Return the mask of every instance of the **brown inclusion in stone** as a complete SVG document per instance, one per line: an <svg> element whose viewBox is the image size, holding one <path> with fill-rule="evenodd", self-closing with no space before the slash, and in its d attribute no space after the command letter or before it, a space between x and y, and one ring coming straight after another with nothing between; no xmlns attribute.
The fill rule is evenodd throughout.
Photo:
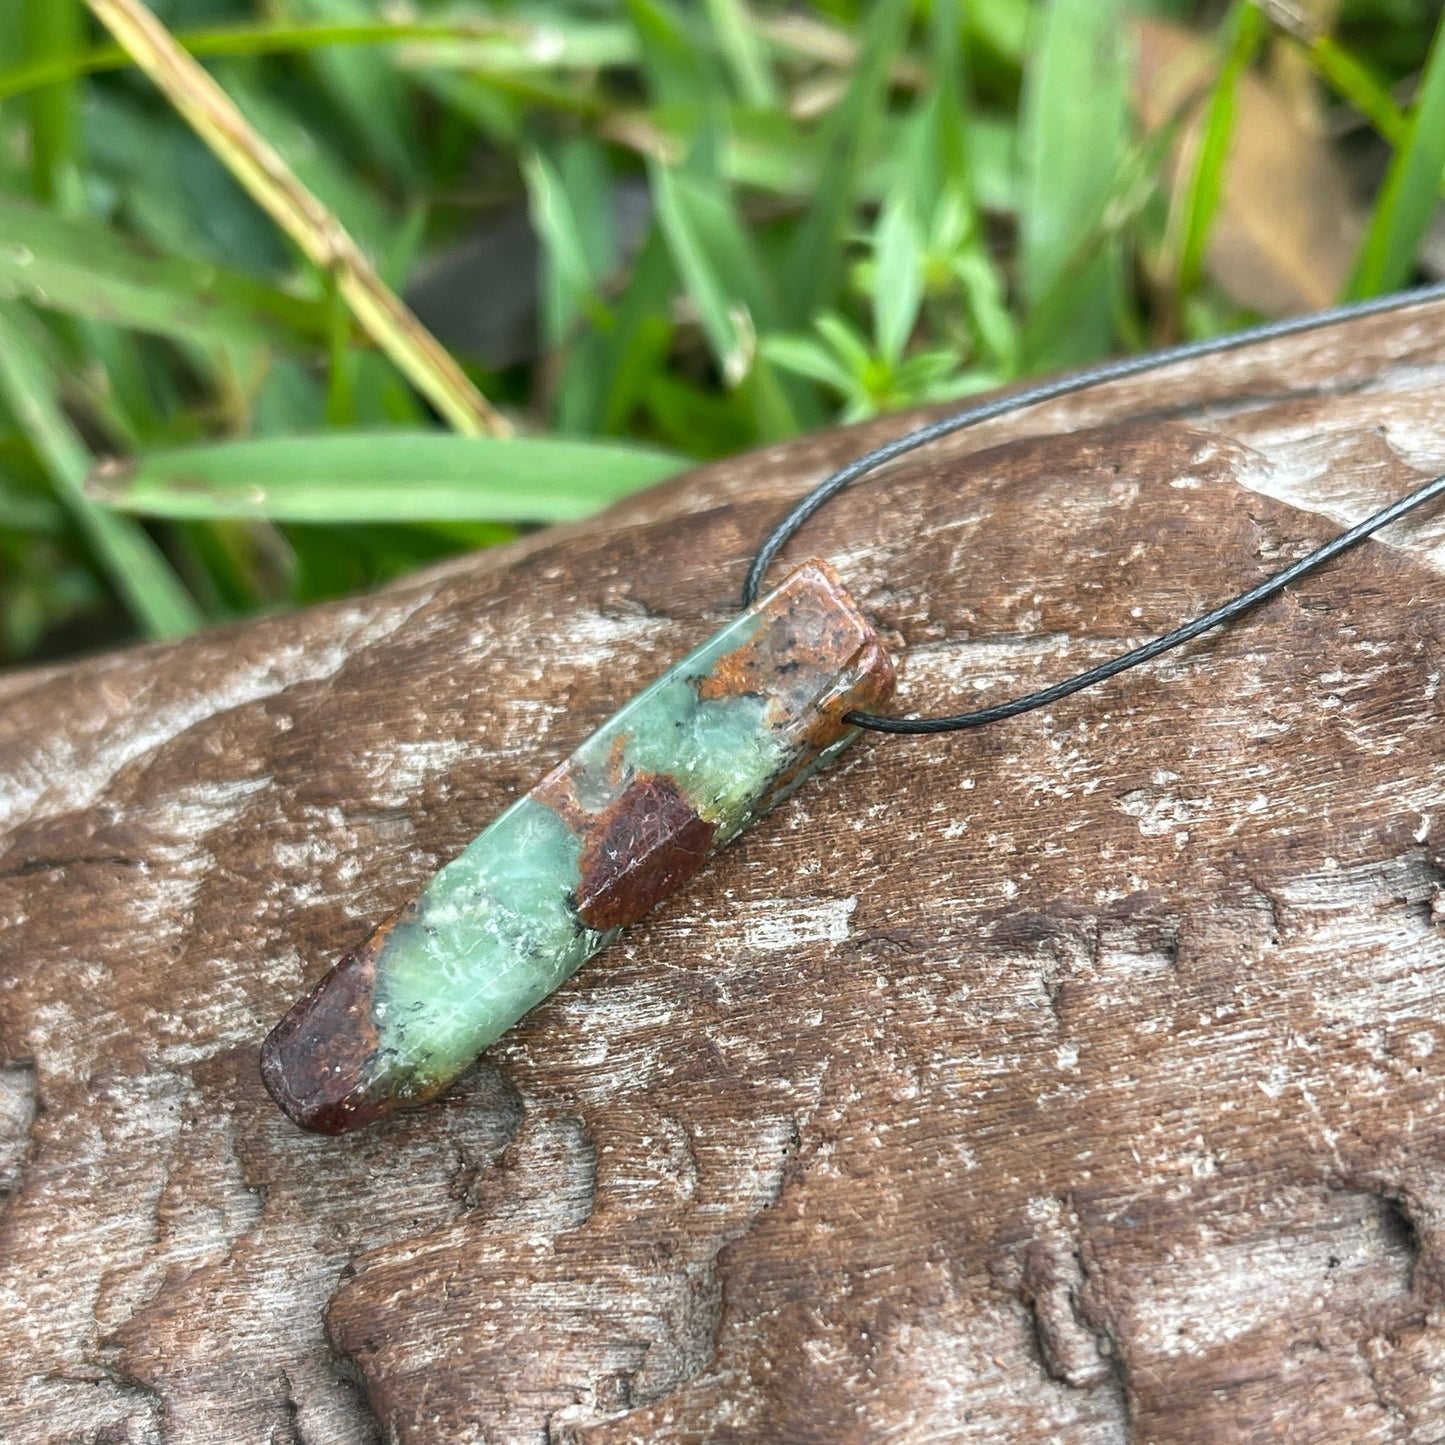
<svg viewBox="0 0 1445 1445"><path fill-rule="evenodd" d="M606 930L637 922L704 866L717 826L698 816L671 777L651 773L635 778L605 812L592 817L580 861L581 883L575 896L579 915L590 928Z"/></svg>

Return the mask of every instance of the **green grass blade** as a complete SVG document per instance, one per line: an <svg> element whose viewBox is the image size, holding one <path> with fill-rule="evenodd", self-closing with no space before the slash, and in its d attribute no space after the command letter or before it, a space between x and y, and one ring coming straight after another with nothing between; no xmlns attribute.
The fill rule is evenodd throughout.
<svg viewBox="0 0 1445 1445"><path fill-rule="evenodd" d="M378 188L369 185L342 162L333 149L275 91L263 87L242 65L217 69L228 95L248 120L277 151L303 185L365 249L380 271L385 269L388 246L397 229L397 219Z"/></svg>
<svg viewBox="0 0 1445 1445"><path fill-rule="evenodd" d="M651 248L640 255L628 272L622 300L615 306L603 297L610 281L619 274L619 238L617 232L617 192L606 150L590 138L580 136L563 146L555 167L537 151L523 157L535 230L543 248L541 304L544 334L559 353L561 364L553 411L554 428L565 435L601 430L602 395L636 329L626 297L635 290ZM649 317L665 309L673 292L669 284L649 307Z"/></svg>
<svg viewBox="0 0 1445 1445"><path fill-rule="evenodd" d="M730 109L718 160L722 174L733 184L796 199L812 200L821 153L817 137L801 133L784 110L739 106Z"/></svg>
<svg viewBox="0 0 1445 1445"><path fill-rule="evenodd" d="M839 361L834 353L809 337L783 334L765 337L761 344L763 353L779 367L818 382L843 395L851 393L858 386L858 378Z"/></svg>
<svg viewBox="0 0 1445 1445"><path fill-rule="evenodd" d="M0 387L18 423L45 464L58 494L70 509L115 588L143 629L152 637L175 636L194 630L203 622L196 605L148 534L131 519L115 516L85 497L83 485L95 462L60 405L53 376L11 306L0 306Z"/></svg>
<svg viewBox="0 0 1445 1445"><path fill-rule="evenodd" d="M563 380L559 402L559 420L564 430L589 430L610 434L622 432L641 405L651 377L663 368L676 329L668 313L678 284L665 236L655 221L633 265L623 293L615 302L609 327L590 336L591 355L579 351ZM579 403L574 411L571 396L584 400L586 409Z"/></svg>
<svg viewBox="0 0 1445 1445"><path fill-rule="evenodd" d="M768 364L756 356L756 336L777 328L780 308L770 287L770 278L750 232L742 222L726 185L710 167L711 149L701 146L681 171L650 167L656 213L674 265L694 306L726 385L737 386L749 377L757 383L753 394L760 436L771 440L796 433L814 414L812 397L799 384L772 377Z"/></svg>
<svg viewBox="0 0 1445 1445"><path fill-rule="evenodd" d="M1445 166L1445 18L1441 19L1409 113L1407 133L1395 152L1372 215L1347 293L1348 297L1363 297L1398 289L1411 278L1416 255L1438 203Z"/></svg>
<svg viewBox="0 0 1445 1445"><path fill-rule="evenodd" d="M890 70L905 40L909 8L904 0L874 0L859 37L859 58L843 98L824 126L824 157L808 214L792 246L786 292L788 315L795 322L805 322L837 300L862 169L872 150L887 103Z"/></svg>
<svg viewBox="0 0 1445 1445"><path fill-rule="evenodd" d="M356 386L357 358L350 349L351 329L350 314L333 278L325 276L326 303L330 319L327 354L326 420L328 426L345 427L356 423Z"/></svg>
<svg viewBox="0 0 1445 1445"><path fill-rule="evenodd" d="M0 291L50 309L148 332L208 343L224 340L247 343L311 342L326 335L324 307L214 265L153 254L107 226L84 218L68 218L8 197L0 208Z"/></svg>
<svg viewBox="0 0 1445 1445"><path fill-rule="evenodd" d="M1302 49L1320 78L1370 122L1380 136L1393 147L1400 145L1406 137L1408 122L1385 86L1366 66L1329 36L1319 36Z"/></svg>
<svg viewBox="0 0 1445 1445"><path fill-rule="evenodd" d="M542 250L541 313L543 336L550 347L560 347L592 291L593 280L584 241L564 185L554 164L538 149L530 149L521 156L521 167L528 193L530 218Z"/></svg>
<svg viewBox="0 0 1445 1445"><path fill-rule="evenodd" d="M6 530L54 535L60 533L66 525L66 515L62 507L50 497L21 486L14 482L8 474L4 465L0 462L0 531Z"/></svg>
<svg viewBox="0 0 1445 1445"><path fill-rule="evenodd" d="M397 61L406 68L461 71L490 80L544 76L550 73L589 72L638 64L639 48L633 26L610 18L593 20L555 10L532 22L514 18L453 23L453 36L420 37L401 48ZM435 26L410 28L443 29Z"/></svg>
<svg viewBox="0 0 1445 1445"><path fill-rule="evenodd" d="M661 0L628 0L628 10L637 29L650 90L657 103L685 122L686 160L677 168L651 161L649 175L658 224L674 267L692 304L727 387L749 383L760 437L773 438L792 434L811 412L811 399L799 385L780 381L756 357L756 335L775 328L780 310L771 275L720 168L728 114L720 86L700 53L681 14Z"/></svg>
<svg viewBox="0 0 1445 1445"><path fill-rule="evenodd" d="M905 197L891 198L881 213L874 237L875 259L873 302L875 339L880 355L895 367L900 362L916 323L923 296L923 240L911 202Z"/></svg>
<svg viewBox="0 0 1445 1445"><path fill-rule="evenodd" d="M934 79L930 88L916 101L912 121L918 127L922 151L911 183L913 204L921 221L925 221L945 194L967 198L972 213L975 196L968 140L975 118L969 103L967 66L961 42L962 30L959 0L933 0L929 29L929 57Z"/></svg>
<svg viewBox="0 0 1445 1445"><path fill-rule="evenodd" d="M32 191L37 199L48 203L60 199L67 188L66 176L76 176L80 133L74 80L62 77L34 91L29 97ZM81 49L82 40L82 9L80 0L19 0L24 12L22 33L28 57L41 64L62 62Z"/></svg>
<svg viewBox="0 0 1445 1445"><path fill-rule="evenodd" d="M654 166L651 172L656 211L674 262L697 309L701 325L726 380L736 385L752 366L754 341L759 320L770 324L774 308L759 283L764 270L723 186L710 184L704 178Z"/></svg>
<svg viewBox="0 0 1445 1445"><path fill-rule="evenodd" d="M294 265L293 255L270 221L196 134L132 93L140 87L94 87L87 100L86 125L89 170L102 194L116 197L112 212L124 216L126 231L158 253L218 263L251 276L278 276Z"/></svg>
<svg viewBox="0 0 1445 1445"><path fill-rule="evenodd" d="M464 69L483 74L510 74L626 65L636 61L636 45L627 27L613 22L556 21L531 24L510 20L491 21L475 18L446 22L405 22L326 25L278 24L183 29L173 32L183 48L200 59L237 58L362 47L389 47L402 50L399 59L408 68ZM121 46L108 44L30 59L0 73L0 100L98 73L129 68L134 62ZM52 0L32 0L41 7Z"/></svg>
<svg viewBox="0 0 1445 1445"><path fill-rule="evenodd" d="M985 111L971 116L968 130L963 137L974 195L981 210L998 215L1016 215L1022 207L1023 182L1016 159L1020 148L1018 128L1010 121Z"/></svg>
<svg viewBox="0 0 1445 1445"><path fill-rule="evenodd" d="M1050 289L1034 300L1024 325L1020 347L1026 358L1047 354L1048 340L1067 334L1067 326L1079 307L1081 280L1096 275L1108 289L1104 297L1111 323L1128 344L1143 346L1143 338L1130 335L1122 323L1133 302L1125 294L1124 270L1121 264L1122 238L1157 192L1157 176L1186 116L1183 105L1162 124L1127 148L1109 190L1094 199L1094 206L1080 225L1077 243L1065 253L1059 272Z"/></svg>
<svg viewBox="0 0 1445 1445"><path fill-rule="evenodd" d="M1020 279L1024 300L1031 310L1052 294L1078 249L1083 228L1097 227L1099 199L1110 191L1119 167L1125 140L1127 71L1122 0L1050 0L1041 13L1037 41L1025 80L1021 143L1025 187L1020 224ZM1105 353L1112 337L1108 259L1102 254L1070 279L1067 303L1053 311L1047 327L1034 329L1032 361L1040 369L1064 366Z"/></svg>
<svg viewBox="0 0 1445 1445"><path fill-rule="evenodd" d="M966 22L973 40L987 49L998 59L1018 67L1024 63L1029 50L1031 10L1032 0L970 0L964 8Z"/></svg>
<svg viewBox="0 0 1445 1445"><path fill-rule="evenodd" d="M739 94L746 103L759 107L776 106L779 100L778 88L769 66L756 23L748 14L740 0L705 0L712 30L733 77Z"/></svg>
<svg viewBox="0 0 1445 1445"><path fill-rule="evenodd" d="M1267 29L1264 17L1249 0L1237 0L1225 25L1227 50L1208 101L1192 173L1183 204L1182 236L1177 273L1177 292L1182 297L1193 293L1200 283L1207 243L1222 193L1222 179L1234 128L1238 84L1265 38Z"/></svg>
<svg viewBox="0 0 1445 1445"><path fill-rule="evenodd" d="M595 283L600 286L618 267L619 247L614 179L605 148L590 137L575 137L563 145L558 158L558 173L578 229L587 265Z"/></svg>
<svg viewBox="0 0 1445 1445"><path fill-rule="evenodd" d="M321 91L364 143L366 155L383 165L390 176L413 183L424 173L415 139L418 118L411 106L405 79L384 52L373 48L331 47L314 51L310 60L322 82ZM347 25L369 22L370 0L288 0L294 14L318 24Z"/></svg>
<svg viewBox="0 0 1445 1445"><path fill-rule="evenodd" d="M623 444L543 438L464 438L437 432L386 431L258 440L158 452L92 474L87 494L115 509L146 515L186 519L261 518L290 523L362 523L436 521L549 522L582 518L633 492L682 471L689 463L676 455Z"/></svg>
<svg viewBox="0 0 1445 1445"><path fill-rule="evenodd" d="M696 33L689 14L665 0L626 0L626 9L634 28L651 95L658 105L695 115L699 124L706 126L714 124L723 102L722 89L713 72L710 56Z"/></svg>

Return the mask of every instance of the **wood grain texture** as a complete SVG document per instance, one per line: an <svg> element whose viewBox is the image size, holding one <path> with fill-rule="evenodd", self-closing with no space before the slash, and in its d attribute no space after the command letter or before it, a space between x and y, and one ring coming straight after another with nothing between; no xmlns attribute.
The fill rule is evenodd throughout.
<svg viewBox="0 0 1445 1445"><path fill-rule="evenodd" d="M515 1030L437 1106L340 1140L302 1135L269 1104L256 1073L259 1040L292 999L624 699L726 618L759 531L822 470L900 428L897 417L703 469L581 526L461 562L367 598L5 681L0 719L0 1189L0 1438L33 1441L916 1441L1428 1441L1445 1437L1445 958L1439 887L1445 868L1445 518L1424 519L1358 551L1232 630L1049 711L968 736L868 743L746 837ZM1039 686L1224 598L1445 465L1445 307L1435 305L1112 386L957 438L839 499L793 553L828 556L897 652L903 705L932 710Z"/></svg>

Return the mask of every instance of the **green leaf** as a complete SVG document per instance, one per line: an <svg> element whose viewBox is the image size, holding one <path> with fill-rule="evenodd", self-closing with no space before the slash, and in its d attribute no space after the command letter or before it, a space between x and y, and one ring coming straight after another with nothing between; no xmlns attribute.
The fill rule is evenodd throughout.
<svg viewBox="0 0 1445 1445"><path fill-rule="evenodd" d="M619 264L619 250L613 176L606 149L593 138L582 136L567 141L560 149L559 173L578 227L589 271L597 284L602 284Z"/></svg>
<svg viewBox="0 0 1445 1445"><path fill-rule="evenodd" d="M58 494L72 512L119 595L124 598L137 621L153 637L170 637L194 630L203 621L196 606L148 534L131 519L113 516L84 495L84 481L94 461L59 404L55 380L12 305L0 305L0 389L19 425L46 466Z"/></svg>
<svg viewBox="0 0 1445 1445"><path fill-rule="evenodd" d="M271 277L285 273L293 261L273 224L194 132L150 107L124 87L98 88L88 97L85 116L92 185L109 203L107 210L162 254L213 260L250 275Z"/></svg>
<svg viewBox="0 0 1445 1445"><path fill-rule="evenodd" d="M1015 158L1019 149L1018 128L1009 120L984 112L972 114L964 139L973 191L978 204L983 211L999 215L1013 215L1021 209L1022 179L1018 172Z"/></svg>
<svg viewBox="0 0 1445 1445"><path fill-rule="evenodd" d="M874 241L875 259L873 290L874 328L879 354L894 366L901 360L917 320L923 294L923 242L911 202L905 197L897 197L890 200L881 214Z"/></svg>
<svg viewBox="0 0 1445 1445"><path fill-rule="evenodd" d="M108 226L85 219L70 219L7 197L0 209L0 292L73 315L209 344L221 340L248 343L311 342L325 334L325 308L211 264L155 255Z"/></svg>
<svg viewBox="0 0 1445 1445"><path fill-rule="evenodd" d="M543 438L465 438L434 432L391 431L258 440L152 453L127 464L109 466L91 475L86 492L110 507L146 515L179 518L266 518L281 522L554 521L582 518L637 490L684 470L688 462L671 454L618 444Z"/></svg>
<svg viewBox="0 0 1445 1445"><path fill-rule="evenodd" d="M737 391L719 396L715 390L702 388L661 372L652 377L646 393L646 411L664 439L672 445L696 451L701 443L712 457L735 454L756 440L746 408L739 407Z"/></svg>
<svg viewBox="0 0 1445 1445"><path fill-rule="evenodd" d="M807 337L781 334L766 337L761 344L762 352L779 367L828 386L843 394L851 392L857 386L857 379L828 349Z"/></svg>
<svg viewBox="0 0 1445 1445"><path fill-rule="evenodd" d="M1411 278L1418 249L1437 207L1445 168L1445 18L1441 19L1409 114L1407 134L1395 152L1375 206L1346 295L1356 299L1399 288Z"/></svg>
<svg viewBox="0 0 1445 1445"><path fill-rule="evenodd" d="M1122 0L1048 0L1042 11L1034 50L1025 80L1021 142L1025 186L1020 219L1020 284L1025 301L1031 309L1050 296L1080 249L1081 238L1101 228L1102 199L1110 193L1121 162L1125 138L1127 68L1123 37L1125 30ZM1067 297L1056 296L1047 327L1035 332L1033 363L1041 369L1077 363L1107 352L1112 335L1110 262L1102 252L1070 279Z"/></svg>
<svg viewBox="0 0 1445 1445"><path fill-rule="evenodd" d="M855 376L860 377L866 376L873 366L874 360L862 335L836 313L824 312L817 317L814 324Z"/></svg>
<svg viewBox="0 0 1445 1445"><path fill-rule="evenodd" d="M721 172L732 184L794 198L811 198L815 190L822 151L815 136L801 134L783 109L730 108L719 160Z"/></svg>

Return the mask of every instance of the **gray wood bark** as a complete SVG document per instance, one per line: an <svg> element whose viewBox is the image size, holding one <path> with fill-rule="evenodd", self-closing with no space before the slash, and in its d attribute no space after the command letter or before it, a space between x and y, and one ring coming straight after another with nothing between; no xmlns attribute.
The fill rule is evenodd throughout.
<svg viewBox="0 0 1445 1445"><path fill-rule="evenodd" d="M892 418L702 469L582 527L545 533L353 601L4 680L0 708L0 1438L30 1441L810 1441L1437 1440L1445 1437L1445 957L1439 898L1445 830L1445 517L1419 519L1372 543L1221 636L1040 714L969 736L864 743L536 1011L438 1105L341 1140L304 1136L275 1111L256 1076L260 1038L294 997L627 696L730 614L748 551L782 505L830 466L906 424ZM957 438L852 491L812 524L793 554L829 556L897 649L905 707L932 710L1008 696L1089 664L1249 584L1445 464L1445 308L1437 304L1113 386Z"/></svg>

